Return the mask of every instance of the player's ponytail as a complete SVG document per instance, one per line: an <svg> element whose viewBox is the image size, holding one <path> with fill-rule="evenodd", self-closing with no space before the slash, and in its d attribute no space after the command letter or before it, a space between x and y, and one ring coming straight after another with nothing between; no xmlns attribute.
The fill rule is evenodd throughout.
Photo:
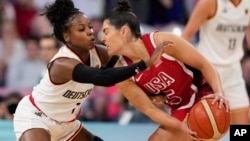
<svg viewBox="0 0 250 141"><path fill-rule="evenodd" d="M71 20L72 20L72 17L77 14L81 13L83 13L78 10L80 9L75 8L74 3L70 0L56 0L53 4L47 5L45 7L45 12L40 15L46 15L46 16L50 22L53 27L53 33L57 39L65 43L65 41L63 37L63 33L67 31L68 29L67 23Z"/></svg>

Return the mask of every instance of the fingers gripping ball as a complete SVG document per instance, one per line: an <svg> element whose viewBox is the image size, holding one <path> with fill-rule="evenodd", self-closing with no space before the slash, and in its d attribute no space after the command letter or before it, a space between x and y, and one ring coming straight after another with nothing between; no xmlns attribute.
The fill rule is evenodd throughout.
<svg viewBox="0 0 250 141"><path fill-rule="evenodd" d="M213 139L217 140L221 138L226 133L229 128L230 124L230 113L226 111L225 107L224 106L220 109L218 108L219 104L217 101L213 106L212 103L213 99L204 99L195 104L192 108L189 114L187 121L187 123L190 129L196 132L197 132L197 136L203 139Z"/></svg>

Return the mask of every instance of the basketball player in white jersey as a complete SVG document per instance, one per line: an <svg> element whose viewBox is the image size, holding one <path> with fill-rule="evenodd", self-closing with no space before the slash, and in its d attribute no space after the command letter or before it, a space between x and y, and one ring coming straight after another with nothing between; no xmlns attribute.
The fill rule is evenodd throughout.
<svg viewBox="0 0 250 141"><path fill-rule="evenodd" d="M105 48L95 44L94 34L88 18L76 8L71 0L58 0L44 9L46 10L44 14L49 20L53 27L53 31L56 38L65 44L50 61L48 65L48 69L38 85L35 86L31 94L24 97L19 104L14 115L14 131L18 141L99 141L103 140L99 137L94 135L84 128L78 118L81 113L81 106L95 85L106 86L111 86L119 82L129 78L150 66L159 60L166 45L162 44L152 57L146 61L141 60L127 67L113 68L107 68L109 65L112 66L112 62L115 58L110 59ZM104 69L104 64L107 64Z"/></svg>
<svg viewBox="0 0 250 141"><path fill-rule="evenodd" d="M191 39L196 33L199 29L199 40L197 48L205 57L209 59L212 64L218 69L222 83L225 95L225 97L229 100L231 112L231 124L249 124L249 98L245 87L245 83L242 74L242 70L240 62L243 56L243 43L244 37L246 37L249 45L250 41L250 0L199 0L189 20L183 33L184 38L190 41Z"/></svg>

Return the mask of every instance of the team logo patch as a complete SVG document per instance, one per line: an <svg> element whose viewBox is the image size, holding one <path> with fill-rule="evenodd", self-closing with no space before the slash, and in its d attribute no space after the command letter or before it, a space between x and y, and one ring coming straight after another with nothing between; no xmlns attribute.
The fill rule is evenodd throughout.
<svg viewBox="0 0 250 141"><path fill-rule="evenodd" d="M248 9L245 9L245 14L248 15L249 11Z"/></svg>
<svg viewBox="0 0 250 141"><path fill-rule="evenodd" d="M42 116L42 112L35 112L34 114L40 117Z"/></svg>

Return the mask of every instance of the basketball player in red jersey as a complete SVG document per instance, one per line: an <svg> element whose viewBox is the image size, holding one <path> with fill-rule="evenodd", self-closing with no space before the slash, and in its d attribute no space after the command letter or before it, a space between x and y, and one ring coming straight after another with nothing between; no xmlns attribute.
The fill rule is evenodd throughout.
<svg viewBox="0 0 250 141"><path fill-rule="evenodd" d="M173 46L165 48L165 52L157 64L135 75L130 79L117 84L126 98L139 110L161 126L149 137L148 141L180 141L201 140L195 137L195 132L192 131L187 127L185 118L194 104L202 98L214 98L213 102L219 102L219 107L225 105L228 112L229 112L228 101L223 96L223 92L218 74L214 67L199 53L195 49L192 45L183 39L171 33L163 32L155 32L143 35L141 35L139 22L131 9L130 3L126 0L119 0L118 5L110 15L106 17L103 23L103 35L102 40L107 47L109 55L122 55L116 65L119 66L125 66L135 62L143 58L149 58L158 45L162 42L170 40L173 41ZM171 116L156 107L150 99L149 96L158 101L160 96L162 103L171 108Z"/></svg>
<svg viewBox="0 0 250 141"><path fill-rule="evenodd" d="M88 97L95 85L104 86L111 86L118 82L125 80L145 69L159 59L165 46L164 43L155 53L151 58L146 61L142 60L127 67L113 68L107 68L110 64L112 67L112 63L108 63L110 59L104 46L98 45L95 42L93 30L87 16L76 8L71 0L57 0L46 8L45 15L53 26L53 31L56 38L57 39L64 43L64 44L49 62L46 72L40 82L33 89L32 94L25 96L19 103L14 115L14 133L15 131L17 141L99 141L103 141L100 137L96 136L86 129L78 119L79 115L81 112L81 105Z"/></svg>

